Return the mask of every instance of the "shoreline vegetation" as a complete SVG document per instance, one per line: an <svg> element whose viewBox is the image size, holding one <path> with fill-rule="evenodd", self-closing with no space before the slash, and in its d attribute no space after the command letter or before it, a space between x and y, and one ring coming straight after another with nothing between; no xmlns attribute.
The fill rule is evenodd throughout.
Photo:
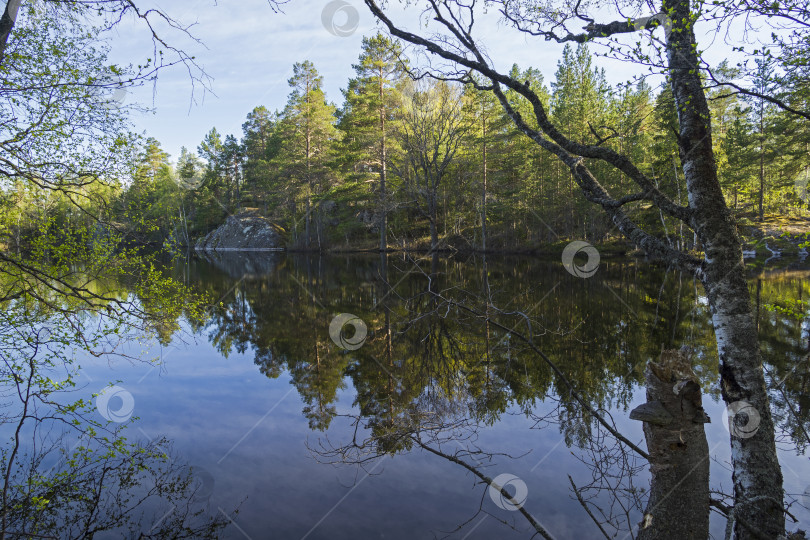
<svg viewBox="0 0 810 540"><path fill-rule="evenodd" d="M156 139L142 139L132 158L132 178L99 195L109 202L87 212L113 223L124 242L164 246L171 251L195 245L245 209L271 224L278 236L272 246L294 251L330 252L400 250L422 251L474 251L492 253L557 253L566 242L577 240L627 253L615 223L584 196L566 164L522 134L490 93L444 81L413 81L400 43L379 33L363 40L354 76L346 83L340 105L324 94L322 77L310 61L295 63L286 107L275 112L259 105L247 114L240 134L223 134L213 127L194 150L183 148L174 162ZM803 126L775 107L716 89L709 92L720 185L745 239L745 249L769 258L768 248L793 251L781 231L792 228L794 237L810 232L806 182L810 175L810 157L804 145ZM594 124L606 126L614 133L599 145L630 155L643 173L654 179L659 191L679 205L687 204L687 186L680 170L675 99L669 85L610 85L586 45L566 47L552 81L546 81L537 69L513 66L511 74L531 87L568 138L595 145ZM606 189L630 200L624 207L648 234L677 250L699 252L702 245L684 223L644 200L635 200L633 183L625 173L598 161L585 159ZM95 226L88 217L65 211L67 205L55 200L46 217L20 216L13 239L38 234L42 226L65 231ZM505 96L522 115L531 115L531 103L511 89Z"/></svg>
<svg viewBox="0 0 810 540"><path fill-rule="evenodd" d="M342 374L371 366L351 408L375 421L341 417L355 432L349 447L322 446L324 460L362 467L383 455L419 448L475 471L469 462L509 455L469 449L492 404L501 415L512 400L528 415L539 396L551 407L534 425L541 429L575 423L558 434L596 464L591 482L571 489L595 524L633 535L646 540L678 525L700 525L683 537L706 538L710 504L738 540L786 537L798 491L779 454L788 433L803 453L810 442L803 418L793 412L807 403L808 280L755 279L780 267L803 276L810 239L810 90L807 4L664 1L638 20L594 2L417 2L440 24L406 30L390 17L393 3L363 0L381 32L363 39L338 103L326 95L323 77L309 59L293 57L287 102L279 111L246 102L241 133L221 133L214 127L173 160L157 140L133 130L140 104L125 102L127 88L152 84L162 69L181 65L207 90L208 75L182 48L192 29L157 8L139 10L136 0L8 0L0 25L0 132L0 284L0 379L6 386L0 423L12 435L0 452L4 473L0 536L41 534L78 522L82 532L128 527L134 538L143 518L154 523L150 536L213 537L233 519L220 505L164 514L156 523L145 512L160 505L189 509L196 490L190 474L165 476L169 452L132 442L134 396L113 384L91 388L79 378L84 358L138 362L160 368L180 331L200 331L225 358L231 345L244 354L251 335L261 335L261 372L276 377L288 368L318 397L342 386ZM669 354L669 366L647 384L691 401L693 409L671 409L677 424L664 437L645 414L646 452L598 412L625 389L588 392L575 382L582 373L598 381L607 365L620 367L623 383L643 365L629 356L644 349L644 361ZM509 21L500 28L565 43L551 78L531 67L493 61L471 30L481 9ZM684 456L679 432L693 427L691 441L707 444L691 356L666 353L693 341L699 324L711 362L710 385L726 406L727 447L709 464L706 452ZM775 31L724 32L733 53L728 61L707 63L702 25L717 24L718 35L753 16ZM147 31L154 46L113 65L111 32L131 20ZM627 82L612 84L594 59L605 55L643 67ZM309 425L326 428L336 406L308 400ZM245 255L255 249L321 254L378 253L353 257ZM223 264L214 269L183 251L197 246ZM132 479L155 466L155 489L140 489ZM425 254L393 262L380 253L401 249ZM541 348L540 338L563 346L557 362ZM413 392L401 392L392 372L414 378ZM649 490L632 478L648 465L653 469ZM709 469L732 476L720 490L710 482ZM511 501L501 479L477 478ZM697 461L703 474L686 483L680 473ZM536 286L559 274L567 281L561 289ZM539 535L553 538L532 515L520 508ZM466 326L479 340L453 336L453 327ZM178 441L191 441L188 421L181 421ZM771 312L790 324L771 325L762 312ZM590 495L606 490L605 507L596 506ZM71 467L51 475L56 457ZM463 445L453 456L441 450L452 442ZM144 503L141 493L154 493L164 500ZM660 475L663 457L678 466ZM417 362L403 362L399 350L408 351ZM357 352L371 329L370 348ZM111 469L122 473L108 490ZM272 310L262 326L262 303ZM587 328L587 342L572 333Z"/></svg>
<svg viewBox="0 0 810 540"><path fill-rule="evenodd" d="M432 246L429 237L391 242L384 250L370 240L319 247L294 246L284 245L282 228L270 222L254 209L243 209L205 237L198 239L194 246L183 246L198 252L210 251L315 253L338 254L365 253L442 253L544 256L560 256L570 241L566 240L528 245L504 246L490 245L485 248L461 235L440 235L438 245ZM739 227L744 247L744 258L749 259L796 258L803 262L807 255L806 250L810 220L777 218L768 220L762 224L752 224L747 220ZM618 237L604 241L591 243L603 257L618 256L645 256L626 239ZM251 237L262 236L261 242L251 242ZM702 256L701 251L695 250L694 255ZM251 221L247 227L243 226L246 219ZM217 237L217 243L212 245L211 239Z"/></svg>
<svg viewBox="0 0 810 540"><path fill-rule="evenodd" d="M447 247L434 249L413 247L399 248L390 248L382 252L379 248L347 247L333 247L321 250L314 248L224 248L209 249L189 248L189 251L225 253L229 252L246 253L282 253L305 254L404 254L430 254L435 253L444 255L451 254L468 254L506 256L560 256L567 244L551 244L544 246L508 249L490 249L484 250L472 248L459 248ZM634 247L617 243L595 244L594 246L599 252L601 257L622 257L626 256L644 258L645 254ZM779 258L788 258L794 255L800 262L805 259L798 253L782 253ZM763 259L772 257L758 252L756 256L746 257L746 259Z"/></svg>

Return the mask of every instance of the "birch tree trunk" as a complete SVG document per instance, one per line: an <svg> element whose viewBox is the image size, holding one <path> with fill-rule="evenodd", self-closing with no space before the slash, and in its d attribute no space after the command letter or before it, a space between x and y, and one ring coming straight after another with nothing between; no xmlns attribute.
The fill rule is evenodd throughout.
<svg viewBox="0 0 810 540"><path fill-rule="evenodd" d="M22 0L8 0L6 7L0 20L0 66L5 58L5 52L10 34L15 24L18 13Z"/></svg>
<svg viewBox="0 0 810 540"><path fill-rule="evenodd" d="M691 22L692 15L688 0L664 0L663 7L673 24L667 36L667 51L670 79L679 118L679 143L682 165L692 212L691 225L703 245L705 256L701 276L708 298L719 353L722 395L729 408L732 421L745 423L745 429L735 429L737 424L730 426L735 504L735 512L745 516L751 525L771 539L784 534L782 475L776 453L774 428L765 381L756 328L744 273L741 243L733 216L726 205L717 176L717 168L713 152L710 114L700 78L695 38ZM734 532L739 539L753 538L752 533L738 523ZM759 417L735 418L733 412L743 410L756 413Z"/></svg>
<svg viewBox="0 0 810 540"><path fill-rule="evenodd" d="M431 13L448 31L449 40L459 48L448 47L442 37L426 37L400 29L374 0L363 1L393 35L419 46L455 64L477 72L492 81L491 89L514 124L538 145L554 154L567 166L586 198L602 207L616 227L649 257L695 273L701 280L708 295L719 358L722 393L734 423L730 425L735 505L733 514L745 520L751 529L738 522L734 529L738 539L784 536L782 473L777 458L774 429L755 324L745 278L741 242L720 186L712 144L711 118L700 74L702 69L693 27L701 13L693 10L689 0L662 0L662 12L651 17L600 24L582 14L576 17L591 21L581 34L557 34L557 27L545 28L527 12L518 9L511 19L519 30L561 42L585 42L617 34L655 30L663 25L666 42L666 70L673 92L678 118L678 144L688 199L688 208L676 203L656 188L653 181L628 158L601 144L589 145L567 138L549 118L545 104L529 85L495 69L456 14L451 12L450 4L471 12L472 7L460 7L461 3L429 2ZM647 200L666 213L688 224L705 255L702 262L687 252L676 250L645 230L622 209L626 203ZM615 199L599 182L584 159L600 160L626 173L642 192ZM534 115L530 123L505 95L503 86L527 99ZM563 6L563 2L550 2L550 7Z"/></svg>

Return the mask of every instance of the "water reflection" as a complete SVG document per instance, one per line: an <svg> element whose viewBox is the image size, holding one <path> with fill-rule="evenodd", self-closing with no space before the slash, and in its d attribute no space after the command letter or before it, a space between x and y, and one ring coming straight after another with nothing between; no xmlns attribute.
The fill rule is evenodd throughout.
<svg viewBox="0 0 810 540"><path fill-rule="evenodd" d="M421 260L393 259L384 265L372 258L321 259L289 256L279 262L279 271L264 276L243 273L234 287L232 268L225 277L209 274L199 279L222 304L213 311L210 339L224 355L254 349L256 363L269 378L288 371L298 391L310 405L308 413L317 429L329 427L330 407L345 376L354 387L363 414L373 426L402 422L414 407L430 408L432 402L462 403L479 420L493 422L513 403L528 412L562 385L547 364L503 327L532 336L535 344L559 366L580 393L601 406L627 405L634 385L641 382L646 359L657 357L661 350L689 343L697 352L698 370L708 388L716 371L713 339L695 283L681 276L625 262L604 262L598 278L583 281L560 271L558 263L519 259L482 266L482 261L463 261L434 257ZM369 333L362 347L354 352L338 346L329 337L329 325L336 315L352 313L366 323ZM571 422L563 422L572 442L587 437L587 426L577 424L578 406L560 395L562 409L570 409ZM487 314L491 320L454 306L447 299Z"/></svg>
<svg viewBox="0 0 810 540"><path fill-rule="evenodd" d="M65 539L105 538L218 538L229 521L225 516L212 514L206 504L206 494L211 495L203 468L189 466L173 449L170 439L161 437L143 442L129 440L133 397L121 387L107 387L96 396L95 401L76 397L80 369L73 362L70 349L84 338L96 348L105 337L103 332L94 334L70 315L31 311L30 306L10 302L0 316L0 373L3 413L0 417L0 434L5 440L0 457L1 484L0 493L0 538L42 538Z"/></svg>
<svg viewBox="0 0 810 540"><path fill-rule="evenodd" d="M146 515L104 528L167 538L180 519L196 523L195 535L239 537L231 508L248 496L237 522L254 538L271 529L279 538L378 536L409 538L422 535L486 537L513 535L570 538L601 534L636 537L650 500L650 481L641 426L627 418L643 399L648 362L686 345L704 405L718 400L716 346L701 288L691 277L631 260L605 258L594 276L585 280L567 273L559 261L530 258L332 256L232 253L174 261L167 272L212 300L206 316L168 321L159 329L161 343L168 343L185 325L219 352L204 359L208 347L189 341L176 349L196 354L169 393L145 372L122 384L136 395L131 441L154 432L193 441L200 451L190 458L205 465L195 473L182 461L165 456L165 443L149 439L120 448L108 465L89 453L72 461L79 468L62 476L73 479L52 492L45 488L35 494L52 502L37 510L33 492L22 489L27 479L58 462L61 450L81 439L76 434L14 478L16 503L64 537L56 527L81 515L122 519L115 493L135 501L156 490L164 498L142 505ZM807 272L753 273L750 281L782 447L803 453L808 443L807 350ZM295 457L305 452L303 437L283 425L301 413L310 432L307 460L355 466L357 472L343 478L334 499L319 496L328 467L306 469ZM383 495L363 498L353 488L386 470L387 455L406 468L398 484L384 484ZM92 498L100 470L114 488L101 491L111 497L97 507L68 503L80 488ZM722 535L726 519L718 514L729 501L716 492L712 533ZM723 468L714 454L729 446L726 432L710 448L712 474ZM226 489L233 504L220 513L207 499ZM9 532L34 531L29 514L16 518ZM300 401L291 412L283 386L288 379ZM151 529L172 506L183 510L157 528ZM627 434L640 451L618 441L611 429ZM214 364L218 370L208 381L195 372ZM251 358L254 379L242 374L244 356ZM553 473L563 478L565 486L539 481ZM168 416L177 420L171 430L153 419ZM422 500L437 493L441 502L425 508ZM332 508L352 492L351 507ZM268 384L256 390L245 385L256 378ZM719 417L704 430L724 430ZM801 488L787 498L802 505ZM268 441L285 439L285 447L270 447ZM249 405L247 395L268 396ZM554 505L570 498L574 508ZM139 298L147 309L156 299ZM175 356L166 365L185 365ZM463 477L437 470L457 470Z"/></svg>
<svg viewBox="0 0 810 540"><path fill-rule="evenodd" d="M635 389L644 383L645 366L666 350L688 347L697 386L708 398L718 399L716 347L701 286L689 276L629 260L605 260L593 278L582 280L563 271L558 262L523 258L507 259L420 257L317 257L276 255L261 261L213 260L190 271L222 302L213 312L210 339L222 354L251 351L261 372L272 379L287 373L305 405L302 411L312 429L326 433L337 416L346 421L337 432L345 441L326 436L310 448L321 461L369 466L380 456L421 449L459 465L493 486L479 465L507 457L497 449L477 446L478 432L517 409L540 426L554 426L564 435L565 445L582 449L598 481L572 489L589 516L598 509L597 527L615 532L638 532L646 504L645 461L612 438L612 412L628 410ZM801 305L807 294L806 272L752 276L751 285L774 400L775 416L786 441L801 452L807 446L808 413L806 351L801 328L806 316L786 308L787 304ZM330 337L329 324L346 315L360 320L369 332L359 347L350 347ZM589 491L610 492L609 498L625 500L619 511L604 512L604 507L583 498ZM336 404L339 391L352 387L357 413L338 415ZM529 512L521 512L540 536L549 534ZM719 513L729 512L719 494L714 506ZM274 267L270 274L257 275L253 268ZM652 493L670 491L666 482L657 488ZM708 493L708 476L698 481ZM538 404L553 405L538 414ZM613 485L604 478L621 479Z"/></svg>

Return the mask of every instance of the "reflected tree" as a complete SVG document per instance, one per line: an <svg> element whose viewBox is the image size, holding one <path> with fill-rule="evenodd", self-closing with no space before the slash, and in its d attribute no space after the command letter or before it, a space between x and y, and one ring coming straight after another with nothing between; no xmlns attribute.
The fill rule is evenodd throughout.
<svg viewBox="0 0 810 540"><path fill-rule="evenodd" d="M572 483L573 494L608 534L635 534L656 489L649 490L645 473L656 446L643 447L620 432L611 416L628 408L636 388L646 382L644 368L650 359L663 359L662 351L688 343L690 367L686 392L717 400L720 396L711 376L717 366L708 306L692 276L668 269L606 260L598 275L584 283L542 262L521 260L492 263L489 259L440 258L431 254L421 258L381 256L379 263L369 258L315 258L290 256L270 274L244 277L221 310L233 309L246 299L252 316L246 335L226 321L211 335L230 334L253 351L259 368L272 378L288 373L307 406L304 412L314 429L324 429L331 423L348 424L354 440L344 445L325 434L311 448L320 460L366 465L384 455L432 449L475 467L497 462L498 452L474 447L479 432L509 414L521 414L533 420L538 429L559 429L584 464L595 464L591 481ZM360 349L346 352L328 339L327 325L336 313L353 313L369 326L368 338ZM787 335L799 339L801 322L763 308L763 344L783 347ZM338 414L334 405L341 382L356 389L354 411ZM778 302L779 290L793 298L797 292L769 280L761 286L763 303ZM728 494L715 493L710 500L712 510L735 524ZM702 478L694 483L708 494L708 486ZM775 357L768 369L784 370ZM784 410L776 398L776 418ZM454 441L471 443L462 451ZM800 379L788 378L789 384L800 384ZM655 485L667 485L663 475ZM706 528L696 522L696 532Z"/></svg>
<svg viewBox="0 0 810 540"><path fill-rule="evenodd" d="M126 423L99 422L92 402L74 395L81 390L76 383L78 369L65 354L75 343L84 341L95 346L90 351L99 355L111 353L101 347L107 329L101 326L98 335L92 335L86 326L69 326L72 320L33 314L13 304L0 317L4 331L0 333L0 380L3 386L1 396L4 413L0 419L0 432L7 440L0 449L0 470L2 474L2 498L0 502L0 537L91 538L102 532L142 538L217 538L229 521L220 516L211 516L208 508L195 503L201 489L192 471L175 456L170 457L171 446L168 440L162 439L143 444L128 442L125 433ZM27 333L19 333L25 327L33 328Z"/></svg>

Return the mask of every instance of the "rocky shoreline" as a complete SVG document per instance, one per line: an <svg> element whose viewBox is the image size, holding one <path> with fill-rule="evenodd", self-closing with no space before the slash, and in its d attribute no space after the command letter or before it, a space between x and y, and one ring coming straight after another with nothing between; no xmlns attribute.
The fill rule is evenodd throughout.
<svg viewBox="0 0 810 540"><path fill-rule="evenodd" d="M271 222L252 211L244 211L228 217L224 224L196 242L195 251L265 251L269 252L284 251L284 243L276 228Z"/></svg>

